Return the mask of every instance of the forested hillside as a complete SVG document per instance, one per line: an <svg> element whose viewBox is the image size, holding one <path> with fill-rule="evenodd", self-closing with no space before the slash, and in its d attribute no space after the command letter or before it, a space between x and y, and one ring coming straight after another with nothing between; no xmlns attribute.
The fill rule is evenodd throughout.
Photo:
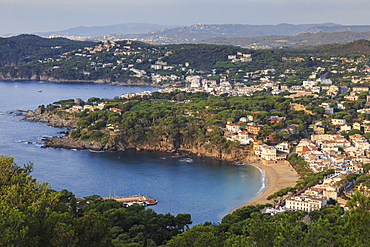
<svg viewBox="0 0 370 247"><path fill-rule="evenodd" d="M62 38L56 38L50 39L42 38L38 36L34 35L21 35L8 38L0 38L0 67L7 65L18 65L39 60L44 58L56 56L72 50L82 48L85 46L90 46L94 44L93 42L89 42L73 41L68 39Z"/></svg>
<svg viewBox="0 0 370 247"><path fill-rule="evenodd" d="M114 42L101 42L97 43L72 41L65 39L46 39L31 35L23 35L0 40L0 80L35 80L58 81L83 81L126 84L145 84L173 86L185 86L187 76L199 76L206 79L217 80L228 80L232 83L258 84L261 77L281 83L307 79L318 67L327 67L333 65L335 57L337 65L342 67L342 71L353 65L337 57L341 56L361 60L359 70L366 68L366 55L370 50L369 40L360 40L345 44L334 44L317 47L302 47L298 49L262 50L249 49L233 46L204 44L156 45L127 40ZM339 73L331 75L335 77L344 75ZM314 54L318 59L312 57Z"/></svg>
<svg viewBox="0 0 370 247"><path fill-rule="evenodd" d="M105 107L101 110L96 109L92 111L87 110L76 113L67 113L68 109L74 105L74 100L56 102L47 106L40 106L40 110L47 114L58 114L63 118L76 118L78 128L71 132L71 137L75 139L102 142L97 151L130 148L170 151L180 149L224 159L241 160L252 153L250 145L243 147L236 142L230 141L225 138L223 129L228 120L238 122L239 118L249 115L253 116L255 122L261 124L267 124L256 137L262 140L274 131L278 131L290 124L299 124L299 129L303 129L315 119L318 119L321 115L312 116L303 112L289 111L290 100L283 97L265 96L256 96L251 98L239 97L223 97L213 96L206 93L184 93L180 91L166 94L154 92L151 96L139 97L128 99L115 99L107 100L93 98L84 104L86 105L102 103ZM277 115L286 117L285 123L269 124L269 115ZM288 137L281 132L277 134L281 140L295 140L302 135L298 134ZM61 138L54 138L56 142Z"/></svg>

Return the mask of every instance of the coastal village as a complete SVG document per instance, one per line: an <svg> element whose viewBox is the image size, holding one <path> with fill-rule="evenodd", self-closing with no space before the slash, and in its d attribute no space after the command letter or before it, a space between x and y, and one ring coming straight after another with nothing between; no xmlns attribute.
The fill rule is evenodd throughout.
<svg viewBox="0 0 370 247"><path fill-rule="evenodd" d="M3 236L1 242L5 245L69 245L84 246L298 246L317 245L340 246L367 246L370 238L367 229L370 223L370 84L370 41L362 40L343 45L337 44L293 50L255 50L233 46L218 46L206 44L154 45L126 40L75 44L71 49L46 42L46 47L25 58L19 64L0 67L0 80L37 81L34 94L42 96L54 96L38 85L46 81L77 83L74 87L91 82L117 85L110 88L109 98L99 98L101 87L97 85L96 95L76 95L26 111L19 110L8 114L22 116L24 120L45 123L49 126L64 128L57 136L41 136L42 148L85 150L91 161L86 158L78 159L73 155L72 161L60 153L74 153L69 151L55 150L57 157L47 157L52 170L57 166L65 176L72 177L65 165L73 167L73 183L84 182L93 163L101 161L99 152L113 152L107 160L109 165L98 164L100 170L109 171L108 181L117 184L126 180L126 176L117 174L118 168L127 168L125 154L133 153L133 161L128 166L144 171L150 186L160 184L159 193L147 192L159 200L157 208L165 206L165 215L145 206L157 204L157 200L144 195L103 197L95 195L78 198L68 190L55 191L46 183L39 183L29 175L33 169L32 163L16 166L13 157L0 156L4 180L1 196ZM162 162L171 173L163 171L158 164L147 170L138 152L152 154L151 161ZM182 209L178 202L193 210L174 216L166 204L175 193L175 209ZM215 173L201 177L197 166L205 160ZM217 219L199 224L196 220L197 215L213 214ZM40 148L40 143L20 141L16 146L17 150L27 151L24 145L36 144L28 147ZM92 176L92 183L95 188L103 185L102 180ZM156 182L159 173L172 181L167 183ZM139 85L143 92L128 92L132 85ZM195 193L193 188L204 190L211 198ZM178 191L180 187L189 190L197 199L191 199L190 193ZM209 176L218 186L209 185L205 181ZM129 176L142 183L141 174ZM238 199L239 207L232 209L234 197ZM57 158L63 156L66 163L60 165ZM80 167L79 160L83 160L87 164ZM179 180L186 176L184 184ZM206 198L207 204L199 203ZM137 190L138 185L129 185ZM164 199L160 195L171 196Z"/></svg>
<svg viewBox="0 0 370 247"><path fill-rule="evenodd" d="M369 87L362 84L370 82L370 67L363 68L361 72L365 75L361 77L356 76L350 77L351 81L356 86L345 86L319 75L327 68L317 67L308 78L299 85L288 86L279 82L275 77L281 78L295 73L294 69L287 69L284 74L274 75L275 71L271 69L246 73L243 79L246 83L249 79L258 80L258 84L247 86L240 83L231 83L226 76L222 76L218 81L204 78L200 75L187 75L182 82L174 85L180 85L185 83L185 87L166 87L157 91L167 93L178 91L189 92L204 92L219 96L223 95L234 96L252 96L257 92L263 91L273 95L284 94L286 98L295 99L306 96L317 98L326 95L330 95L330 101L324 102L319 106L327 118L303 129L297 124L285 124L285 117L275 115L267 116L270 124L281 123L284 127L276 130L261 141L256 138L259 132L264 128L263 124L254 122L253 115L248 115L241 117L235 122L230 120L226 122L222 130L226 139L244 145L253 145L254 154L260 159L271 162L285 161L290 154L296 153L304 159L315 174L332 168L336 172L328 176L319 184L302 192L298 195L289 196L284 199L285 205L281 210L301 210L308 211L317 210L326 205L330 199L337 201L340 194L350 192L354 185L355 180L347 181L344 185L341 181L350 173L356 174L364 172L363 164L370 163L370 146L369 139L362 134L370 133L370 120L366 117L354 119L350 125L345 118L331 118L337 111L341 111L360 98L365 99L365 107L356 111L364 116L370 113L370 96ZM73 112L98 109L103 110L105 105L103 102L93 106L88 104L82 105L77 103L66 111ZM228 57L233 63L242 63L254 61L251 55L239 53ZM151 79L157 83L164 81L175 81L181 79L174 75L162 76L151 72ZM289 107L293 111L303 111L309 114L316 114L303 104L291 103ZM355 66L356 61L344 58L331 58L332 67L337 67L336 60L346 61L355 65L346 71L348 72L360 70ZM128 99L152 95L150 91L138 93L126 93L119 96L124 99ZM150 68L156 70L173 70L174 66L169 66L157 60ZM150 73L142 70L135 69L134 65L129 65L126 69L134 72L136 77L148 77ZM299 134L304 133L305 137L292 143L281 137ZM111 49L113 44L106 44L87 52L93 53L100 49ZM116 52L128 54L134 53L127 45L126 50ZM110 125L106 127L113 132L120 132L115 126ZM113 64L101 64L93 62L91 66L113 66ZM119 114L121 110L117 108L108 109ZM292 59L300 62L303 58L296 58L283 58L287 60ZM337 100L337 95L346 94L341 100ZM191 116L194 112L188 111L183 113ZM352 132L356 134L343 136L342 134ZM182 70L187 69L188 65L184 63ZM331 73L340 73L340 71L331 70ZM86 56L82 53L77 55Z"/></svg>
<svg viewBox="0 0 370 247"><path fill-rule="evenodd" d="M223 126L219 126L225 139L242 145L251 146L256 157L271 164L287 160L288 156L295 153L302 157L312 171L317 173L333 169L334 173L329 175L318 184L296 195L286 196L279 205L286 205L282 210L299 210L310 211L319 209L332 200L338 201L339 194L352 193L356 179L342 183L348 174L359 174L365 172L364 165L370 163L370 94L369 90L370 74L370 67L365 56L355 57L283 57L282 62L301 63L308 59L312 62L320 62L320 66L313 67L306 79L300 80L295 79L295 84L286 82L302 73L293 66L279 72L275 68L251 71L236 71L195 70L189 62L184 61L180 64L169 64L166 60L172 53L171 49L165 52L150 48L135 46L129 41L124 45L108 41L92 47L65 53L57 59L49 58L38 62L43 63L53 63L78 57L89 60L88 67L75 69L88 80L91 73L104 69L127 72L131 77L161 88L156 91L162 93L182 92L187 93L206 93L217 96L234 96L251 97L257 94L282 96L292 100L288 108L292 111L301 111L311 115L321 113L325 117L308 126L287 121L284 116L274 115L267 115L267 125L255 120L254 115L258 112L225 122ZM76 100L76 104L65 110L71 113L86 111L107 110L120 114L122 110L115 107L105 107L110 102L101 102L97 104L89 104ZM253 54L239 52L227 55L228 63L237 65L253 63L254 59ZM151 96L152 91L136 93L124 93L119 98L128 100ZM107 124L106 129L114 136L122 131L118 126ZM320 105L314 106L307 101L298 102L301 98L314 99L323 99ZM359 117L353 120L351 115L344 113L346 109L355 109ZM100 54L113 51L113 56L108 63ZM195 116L201 113L187 109L182 113L186 116ZM273 125L273 130L261 139L261 131ZM161 54L154 59L148 58L147 53ZM56 71L61 68L56 65L51 70ZM189 102L180 100L175 102L184 104ZM149 62L145 70L141 65ZM292 141L291 136L300 136ZM328 67L322 67L323 63Z"/></svg>

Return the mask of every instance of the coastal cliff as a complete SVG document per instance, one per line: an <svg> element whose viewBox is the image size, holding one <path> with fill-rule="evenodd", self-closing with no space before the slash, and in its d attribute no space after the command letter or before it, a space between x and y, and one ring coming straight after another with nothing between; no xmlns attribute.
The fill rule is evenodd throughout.
<svg viewBox="0 0 370 247"><path fill-rule="evenodd" d="M51 147L52 148L70 149L81 150L88 150L108 152L121 151L128 149L132 149L149 151L172 152L170 153L179 152L183 152L192 153L204 157L208 157L236 162L249 162L256 161L257 157L247 148L236 148L228 152L223 151L215 146L211 147L212 146L205 147L204 145L194 146L190 148L186 148L181 146L179 148L175 148L169 143L164 142L159 145L142 144L136 143L135 144L129 143L122 143L117 141L111 140L107 142L75 139L71 137L70 132L66 135L61 137L51 137L43 138L44 143L43 148Z"/></svg>

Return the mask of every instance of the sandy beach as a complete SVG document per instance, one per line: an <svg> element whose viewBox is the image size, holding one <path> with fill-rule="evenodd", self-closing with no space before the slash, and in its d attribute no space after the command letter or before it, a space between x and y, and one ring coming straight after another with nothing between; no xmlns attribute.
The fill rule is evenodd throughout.
<svg viewBox="0 0 370 247"><path fill-rule="evenodd" d="M263 171L265 180L265 186L263 190L256 197L244 204L238 207L233 210L234 211L245 206L252 205L271 203L273 203L265 198L279 190L288 187L294 187L299 177L298 175L290 165L288 161L284 160L285 161L277 161L279 162L271 161L262 161L250 162L247 164L255 166L259 168Z"/></svg>

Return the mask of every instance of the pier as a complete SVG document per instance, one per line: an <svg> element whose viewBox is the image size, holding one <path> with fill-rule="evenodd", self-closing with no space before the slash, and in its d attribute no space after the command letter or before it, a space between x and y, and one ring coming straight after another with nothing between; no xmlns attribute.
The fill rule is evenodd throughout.
<svg viewBox="0 0 370 247"><path fill-rule="evenodd" d="M104 200L112 199L125 204L131 205L136 203L137 204L149 205L153 205L157 204L157 200L154 199L144 195L135 195L133 196L121 196L107 197L103 197L103 201Z"/></svg>

